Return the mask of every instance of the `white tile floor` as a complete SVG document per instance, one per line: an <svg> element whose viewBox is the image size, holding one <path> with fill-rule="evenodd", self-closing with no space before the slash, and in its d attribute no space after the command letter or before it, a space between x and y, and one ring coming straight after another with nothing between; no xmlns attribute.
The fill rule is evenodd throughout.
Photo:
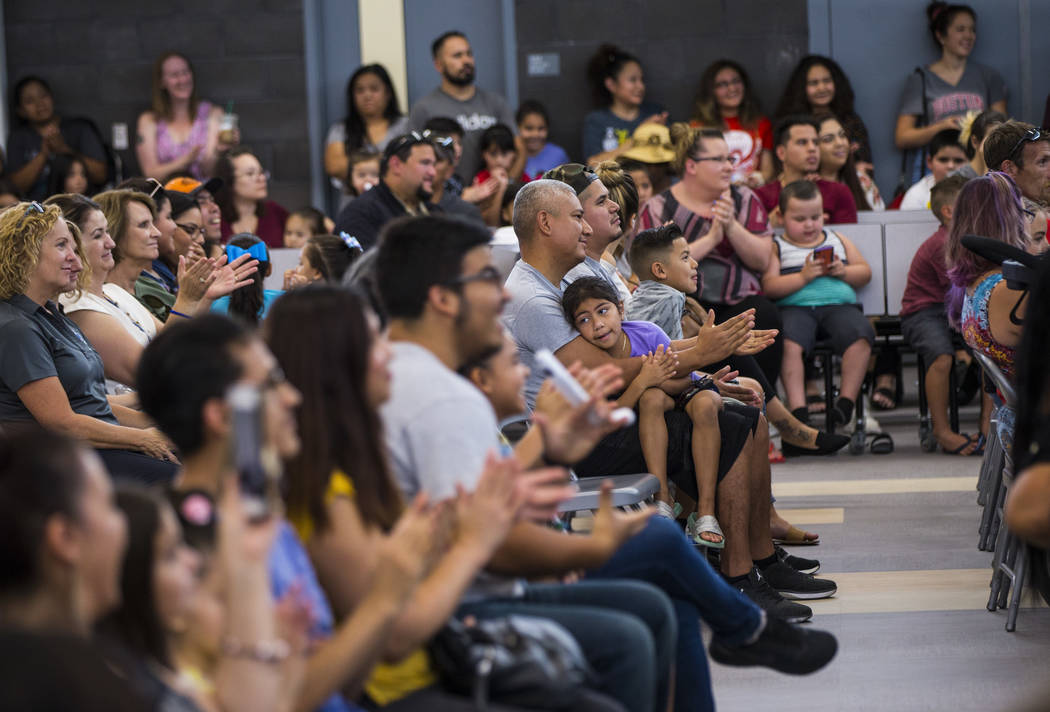
<svg viewBox="0 0 1050 712"><path fill-rule="evenodd" d="M1004 632L1005 612L986 612L991 553L976 551L979 514L974 486L980 460L920 452L912 407L882 419L897 443L895 453L885 456L839 454L833 457L793 459L772 469L780 512L799 508L808 528L821 534L820 546L797 548L797 554L822 560L822 574L837 580L841 589L835 599L813 602L813 625L837 634L841 651L828 667L813 676L794 678L763 669L733 669L711 664L714 689L719 710L818 711L829 710L1009 710L1050 680L1050 609L1033 597L1026 600L1015 633Z"/></svg>

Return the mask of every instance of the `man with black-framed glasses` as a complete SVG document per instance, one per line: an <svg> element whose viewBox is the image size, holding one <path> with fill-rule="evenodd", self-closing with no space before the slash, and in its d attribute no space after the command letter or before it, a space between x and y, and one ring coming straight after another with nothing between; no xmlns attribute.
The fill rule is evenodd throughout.
<svg viewBox="0 0 1050 712"><path fill-rule="evenodd" d="M426 132L411 131L390 141L383 153L380 164L380 182L372 189L350 202L340 213L336 221L335 230L356 237L365 250L373 247L383 226L395 218L407 215L417 216L443 212L441 208L430 201L434 186L437 158L435 145L449 139Z"/></svg>
<svg viewBox="0 0 1050 712"><path fill-rule="evenodd" d="M986 137L983 150L988 171L1002 171L1012 178L1025 198L1045 206L1050 204L1050 132L1020 121L1010 120L998 126Z"/></svg>

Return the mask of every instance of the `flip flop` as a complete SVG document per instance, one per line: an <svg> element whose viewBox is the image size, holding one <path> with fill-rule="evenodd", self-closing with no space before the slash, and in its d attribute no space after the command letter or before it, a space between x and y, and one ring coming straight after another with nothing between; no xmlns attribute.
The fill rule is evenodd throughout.
<svg viewBox="0 0 1050 712"><path fill-rule="evenodd" d="M805 535L810 532L806 532L792 525L790 525L786 536L779 538L774 538L773 543L780 545L794 545L805 546L818 545L820 542L819 535L815 535L814 539L807 539Z"/></svg>
<svg viewBox="0 0 1050 712"><path fill-rule="evenodd" d="M874 433L870 445L870 451L872 454L881 455L893 453L894 448L894 443L892 437L886 433Z"/></svg>
<svg viewBox="0 0 1050 712"><path fill-rule="evenodd" d="M806 396L806 407L811 414L825 413L826 403L824 396L812 394Z"/></svg>
<svg viewBox="0 0 1050 712"><path fill-rule="evenodd" d="M983 447L982 436L976 436L965 433L958 434L966 438L966 442L953 449L946 449L942 447L944 454L954 455L971 456L983 454ZM977 445L968 455L962 452L971 445Z"/></svg>
<svg viewBox="0 0 1050 712"><path fill-rule="evenodd" d="M871 402L874 407L879 410L892 410L897 407L896 400L896 393L894 389L884 386L875 389ZM885 406L876 401L874 397L876 395L881 396L888 401L891 405Z"/></svg>
<svg viewBox="0 0 1050 712"><path fill-rule="evenodd" d="M687 533L696 545L703 546L715 549L723 549L725 545L725 536L720 527L715 516L711 515L706 515L698 517L694 511L688 518L686 530ZM699 535L705 532L711 533L720 536L722 540L719 542L714 542L704 539Z"/></svg>

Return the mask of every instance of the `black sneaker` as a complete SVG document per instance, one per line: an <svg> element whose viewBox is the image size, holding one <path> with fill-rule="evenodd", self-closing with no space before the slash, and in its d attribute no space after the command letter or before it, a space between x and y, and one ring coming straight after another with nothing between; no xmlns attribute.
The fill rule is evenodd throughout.
<svg viewBox="0 0 1050 712"><path fill-rule="evenodd" d="M812 616L812 610L807 606L786 600L769 585L757 569L753 567L747 578L733 585L753 602L769 614L767 617L776 617L791 623L801 623L809 620Z"/></svg>
<svg viewBox="0 0 1050 712"><path fill-rule="evenodd" d="M820 568L820 562L817 560L800 557L789 554L782 546L775 546L775 552L779 560L803 574L815 574Z"/></svg>
<svg viewBox="0 0 1050 712"><path fill-rule="evenodd" d="M764 666L786 674L801 675L809 674L823 668L837 653L837 639L830 633L818 630L806 630L800 627L783 621L773 616L767 616L766 624L759 638L753 644L738 646L729 646L715 637L708 648L711 659L724 665L737 666Z"/></svg>
<svg viewBox="0 0 1050 712"><path fill-rule="evenodd" d="M833 596L837 590L837 586L833 581L815 578L811 575L801 573L782 561L778 560L761 571L763 576L771 587L785 598L799 600L821 599Z"/></svg>

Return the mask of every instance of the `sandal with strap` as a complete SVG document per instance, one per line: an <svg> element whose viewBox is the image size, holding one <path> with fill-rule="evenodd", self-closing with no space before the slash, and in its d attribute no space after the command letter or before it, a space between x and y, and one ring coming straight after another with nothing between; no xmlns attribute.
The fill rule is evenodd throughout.
<svg viewBox="0 0 1050 712"><path fill-rule="evenodd" d="M715 516L711 515L706 515L698 517L695 512L689 515L687 523L686 532L696 545L703 546L715 549L723 549L725 545L725 536L720 527ZM700 535L705 532L714 534L722 538L720 542L713 542L702 538Z"/></svg>
<svg viewBox="0 0 1050 712"><path fill-rule="evenodd" d="M892 410L897 407L896 400L896 390L887 386L882 386L875 389L871 402L874 407L879 410ZM885 402L880 402L873 396L881 396Z"/></svg>
<svg viewBox="0 0 1050 712"><path fill-rule="evenodd" d="M819 536L790 525L786 534L782 537L774 537L773 542L778 545L802 545L807 546L820 544L820 540Z"/></svg>

